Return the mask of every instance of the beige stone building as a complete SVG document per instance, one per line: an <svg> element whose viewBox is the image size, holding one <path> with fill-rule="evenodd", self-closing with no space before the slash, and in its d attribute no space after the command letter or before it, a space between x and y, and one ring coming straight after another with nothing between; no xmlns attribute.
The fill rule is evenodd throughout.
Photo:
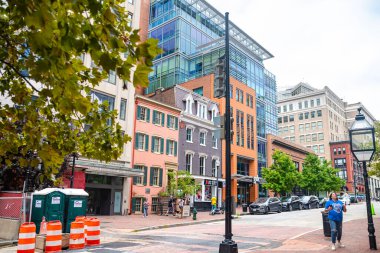
<svg viewBox="0 0 380 253"><path fill-rule="evenodd" d="M346 123L345 110L345 103L331 90L327 87L320 89L316 89L305 83L300 83L297 85L278 93L278 101L277 105L278 115L278 135L285 139L311 149L322 159L330 160L330 155L329 142L334 141L346 140L348 137L348 131Z"/></svg>

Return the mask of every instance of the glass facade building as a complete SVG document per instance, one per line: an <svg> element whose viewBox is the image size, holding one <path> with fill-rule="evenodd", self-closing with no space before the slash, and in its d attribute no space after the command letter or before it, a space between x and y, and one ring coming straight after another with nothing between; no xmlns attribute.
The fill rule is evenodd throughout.
<svg viewBox="0 0 380 253"><path fill-rule="evenodd" d="M204 0L152 0L150 6L149 29L149 37L158 39L160 46L164 52L154 60L154 71L149 75L150 84L144 93L149 94L160 88L165 88L213 73L217 60L224 55L224 16ZM268 51L231 22L230 27L230 73L236 79L254 89L257 96L257 121L259 161L259 169L266 166L266 133L277 134L276 80L274 75L265 69L263 61L273 57Z"/></svg>

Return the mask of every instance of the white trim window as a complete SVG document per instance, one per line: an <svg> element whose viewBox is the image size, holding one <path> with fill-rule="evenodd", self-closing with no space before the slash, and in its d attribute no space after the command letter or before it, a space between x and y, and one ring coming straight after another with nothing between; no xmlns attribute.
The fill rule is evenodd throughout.
<svg viewBox="0 0 380 253"><path fill-rule="evenodd" d="M215 159L213 159L212 162L212 177L217 177L217 166L216 163L217 165L217 160Z"/></svg>
<svg viewBox="0 0 380 253"><path fill-rule="evenodd" d="M193 128L189 127L187 127L186 130L186 141L192 143L193 141Z"/></svg>
<svg viewBox="0 0 380 253"><path fill-rule="evenodd" d="M206 146L206 132L202 131L200 131L199 139L200 143L200 145L205 146Z"/></svg>
<svg viewBox="0 0 380 253"><path fill-rule="evenodd" d="M192 171L192 166L193 154L189 153L187 153L186 156L186 171L190 173L191 175Z"/></svg>
<svg viewBox="0 0 380 253"><path fill-rule="evenodd" d="M199 165L200 171L200 175L206 176L205 175L205 165L206 157L204 156L200 156L199 163L200 161Z"/></svg>
<svg viewBox="0 0 380 253"><path fill-rule="evenodd" d="M186 106L185 111L186 112L190 114L192 114L192 106L194 102L193 98L190 94L186 96L185 102Z"/></svg>
<svg viewBox="0 0 380 253"><path fill-rule="evenodd" d="M212 133L212 147L215 149L217 149L217 138L216 138L214 133Z"/></svg>
<svg viewBox="0 0 380 253"><path fill-rule="evenodd" d="M207 107L206 105L199 102L198 103L198 107L197 116L203 119L206 119L207 121Z"/></svg>

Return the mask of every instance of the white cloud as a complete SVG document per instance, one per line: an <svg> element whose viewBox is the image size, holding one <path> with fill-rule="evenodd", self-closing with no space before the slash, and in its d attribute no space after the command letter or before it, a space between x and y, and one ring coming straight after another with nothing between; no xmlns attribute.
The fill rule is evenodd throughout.
<svg viewBox="0 0 380 253"><path fill-rule="evenodd" d="M207 0L222 13L229 11L231 20L272 53L276 57L265 62L266 67L276 75L279 89L295 85L302 80L319 89L326 85L347 102L362 102L376 118L380 120L380 107L377 101L380 97L380 1L373 0L246 0Z"/></svg>

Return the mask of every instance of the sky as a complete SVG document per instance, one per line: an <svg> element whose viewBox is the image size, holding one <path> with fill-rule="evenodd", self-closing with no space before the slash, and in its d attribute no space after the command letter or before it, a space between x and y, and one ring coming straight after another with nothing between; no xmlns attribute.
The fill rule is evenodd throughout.
<svg viewBox="0 0 380 253"><path fill-rule="evenodd" d="M231 21L233 22L274 55L274 58L264 61L265 67L276 76L278 91L294 86L300 82L305 82L316 88L330 87L342 100L351 103L362 102L376 119L380 121L380 0L232 0L206 0L222 13L229 12Z"/></svg>

